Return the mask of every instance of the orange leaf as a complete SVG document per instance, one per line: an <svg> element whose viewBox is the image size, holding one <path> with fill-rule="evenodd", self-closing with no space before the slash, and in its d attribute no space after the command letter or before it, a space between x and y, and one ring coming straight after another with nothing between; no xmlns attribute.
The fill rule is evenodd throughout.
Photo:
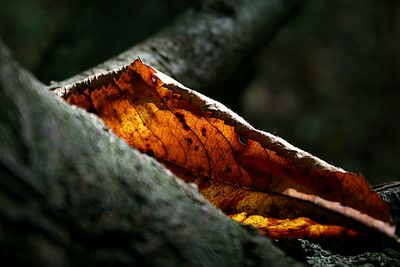
<svg viewBox="0 0 400 267"><path fill-rule="evenodd" d="M91 112L95 113L119 136L132 146L145 153L158 159L184 180L196 183L203 194L216 206L228 214L238 214L244 212L251 215L243 222L253 224L274 238L297 237L338 236L344 232L355 235L351 229L361 232L376 233L396 240L395 231L389 209L361 175L354 174L333 166L289 144L281 138L255 129L240 117L221 104L211 99L185 87L167 76L144 64L141 60L136 60L130 65L113 73L93 79L89 79L68 88L64 96L69 103L80 106ZM265 224L261 227L255 218L264 218L264 222L273 217L279 220L280 224ZM291 229L297 233L289 236ZM263 217L251 217L256 214Z"/></svg>

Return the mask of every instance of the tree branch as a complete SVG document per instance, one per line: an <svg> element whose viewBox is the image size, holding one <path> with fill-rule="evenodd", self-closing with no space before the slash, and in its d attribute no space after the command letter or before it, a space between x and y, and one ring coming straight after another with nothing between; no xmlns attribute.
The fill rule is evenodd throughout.
<svg viewBox="0 0 400 267"><path fill-rule="evenodd" d="M206 88L215 88L215 84L222 82L249 53L259 46L268 42L275 32L297 7L304 1L296 0L255 0L250 3L245 0L213 0L207 1L200 7L190 9L186 12L171 25L161 32L115 57L93 68L61 82L53 83L53 88L72 84L92 75L104 73L128 64L138 57L148 64L167 74L191 88L202 90Z"/></svg>

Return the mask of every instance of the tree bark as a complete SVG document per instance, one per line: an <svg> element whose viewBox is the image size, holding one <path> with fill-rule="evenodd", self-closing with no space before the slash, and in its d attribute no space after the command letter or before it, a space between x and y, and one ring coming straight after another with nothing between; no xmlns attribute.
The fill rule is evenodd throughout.
<svg viewBox="0 0 400 267"><path fill-rule="evenodd" d="M156 68L189 87L201 91L210 88L215 88L215 85L223 81L251 51L270 40L274 34L303 1L297 0L255 0L250 3L245 0L208 0L203 2L199 6L188 10L171 25L159 33L115 57L95 67L61 82L54 82L52 86L54 88L72 84L90 76L104 73L128 64L139 57L147 64Z"/></svg>

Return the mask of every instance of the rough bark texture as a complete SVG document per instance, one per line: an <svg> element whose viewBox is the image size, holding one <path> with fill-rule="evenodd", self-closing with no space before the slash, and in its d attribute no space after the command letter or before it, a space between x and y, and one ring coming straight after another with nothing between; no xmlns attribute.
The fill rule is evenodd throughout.
<svg viewBox="0 0 400 267"><path fill-rule="evenodd" d="M224 80L244 57L258 46L268 41L279 27L289 16L302 1L296 0L255 0L249 5L247 0L235 0L231 1L221 0L206 1L197 8L190 9L177 19L174 23L158 34L139 44L119 55L95 67L62 82L53 84L53 88L74 83L92 75L106 72L130 63L139 56L146 63L156 68L174 78L189 87L198 90L206 88L215 88L215 84Z"/></svg>
<svg viewBox="0 0 400 267"><path fill-rule="evenodd" d="M152 159L132 149L111 133L98 118L83 111L69 106L61 100L46 92L44 87L31 76L11 62L5 50L1 46L0 59L0 242L2 262L9 261L15 266L28 265L54 266L99 265L176 266L267 266L273 265L287 266L295 263L269 240L258 235L256 231L244 228L229 219L200 196L196 189L179 181Z"/></svg>

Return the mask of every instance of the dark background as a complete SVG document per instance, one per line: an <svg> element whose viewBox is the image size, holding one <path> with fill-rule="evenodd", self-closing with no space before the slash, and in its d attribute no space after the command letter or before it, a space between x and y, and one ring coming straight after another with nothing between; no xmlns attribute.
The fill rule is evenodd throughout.
<svg viewBox="0 0 400 267"><path fill-rule="evenodd" d="M247 57L245 61L228 82L205 93L227 105L257 127L281 136L296 146L314 154L337 166L364 174L372 184L400 179L400 125L399 121L400 107L400 0L368 0L358 1L336 0L309 0L278 32L273 40ZM113 1L95 0L80 1L76 0L1 0L0 17L0 34L19 62L47 84L51 80L62 80L118 54L161 29L196 1L173 0L169 1L159 0L140 1L117 0Z"/></svg>

